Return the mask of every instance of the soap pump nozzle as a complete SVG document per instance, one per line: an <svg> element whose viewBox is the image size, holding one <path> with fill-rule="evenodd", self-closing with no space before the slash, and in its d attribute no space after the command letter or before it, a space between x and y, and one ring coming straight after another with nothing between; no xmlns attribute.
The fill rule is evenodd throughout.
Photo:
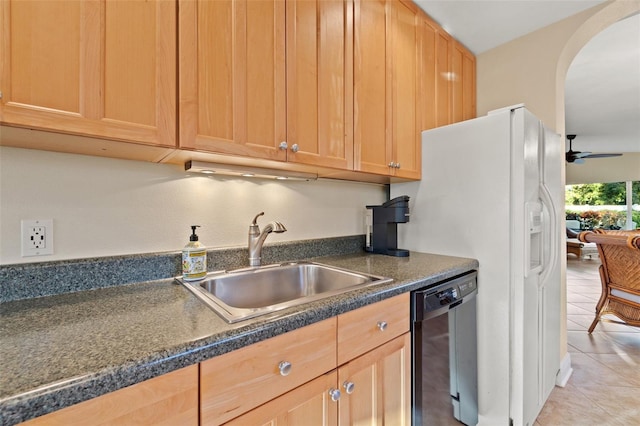
<svg viewBox="0 0 640 426"><path fill-rule="evenodd" d="M198 236L196 233L196 228L201 226L198 225L191 225L192 233L190 237L190 241L198 241Z"/></svg>

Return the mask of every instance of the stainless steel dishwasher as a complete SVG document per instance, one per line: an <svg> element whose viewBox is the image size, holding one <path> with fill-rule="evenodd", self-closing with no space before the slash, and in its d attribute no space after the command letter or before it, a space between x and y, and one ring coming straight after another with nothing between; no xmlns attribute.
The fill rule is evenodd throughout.
<svg viewBox="0 0 640 426"><path fill-rule="evenodd" d="M477 349L476 316L477 272L473 272L414 291L411 295L412 367L413 371L412 396L412 425L417 426L437 426L466 424L475 426L478 420L477 397Z"/></svg>

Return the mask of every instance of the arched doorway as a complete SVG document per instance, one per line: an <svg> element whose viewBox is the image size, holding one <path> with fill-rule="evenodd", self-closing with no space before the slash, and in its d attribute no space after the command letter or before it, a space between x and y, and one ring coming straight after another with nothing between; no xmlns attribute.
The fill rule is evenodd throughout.
<svg viewBox="0 0 640 426"><path fill-rule="evenodd" d="M581 49L595 36L608 27L625 18L640 12L640 1L615 1L604 5L592 14L583 14L584 18L575 30L566 40L557 61L556 74L555 106L556 120L556 131L562 134L564 140L565 130L565 83L567 74L572 62ZM562 364L558 384L566 383L571 373L571 361L568 353L561 354ZM564 312L562 312L563 324L566 324L566 257L563 253L562 286L562 304ZM567 348L567 332L565 326L561 333L561 347ZM566 181L566 175L562 178Z"/></svg>

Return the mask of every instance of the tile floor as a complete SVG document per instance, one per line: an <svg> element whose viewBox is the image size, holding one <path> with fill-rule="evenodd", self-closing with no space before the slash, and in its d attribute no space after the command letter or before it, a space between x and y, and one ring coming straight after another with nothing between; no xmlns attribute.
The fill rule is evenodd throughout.
<svg viewBox="0 0 640 426"><path fill-rule="evenodd" d="M600 321L591 336L586 332L594 317L594 311L601 292L600 280L598 270L599 262L598 258L581 260L569 254L567 262L567 338L573 373L565 388L555 387L537 419L534 426L569 426L608 425L623 426L640 425L640 327L633 327L610 321Z"/></svg>

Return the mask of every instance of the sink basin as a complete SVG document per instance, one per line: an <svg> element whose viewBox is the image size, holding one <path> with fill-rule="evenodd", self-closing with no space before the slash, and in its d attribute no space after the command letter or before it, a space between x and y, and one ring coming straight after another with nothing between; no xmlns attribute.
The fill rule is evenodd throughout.
<svg viewBox="0 0 640 426"><path fill-rule="evenodd" d="M294 262L235 270L235 271L209 273L203 280L195 282L186 282L179 278L176 279L226 320L231 323L263 315L287 308L371 285L390 282L392 279L347 270L312 262Z"/></svg>

